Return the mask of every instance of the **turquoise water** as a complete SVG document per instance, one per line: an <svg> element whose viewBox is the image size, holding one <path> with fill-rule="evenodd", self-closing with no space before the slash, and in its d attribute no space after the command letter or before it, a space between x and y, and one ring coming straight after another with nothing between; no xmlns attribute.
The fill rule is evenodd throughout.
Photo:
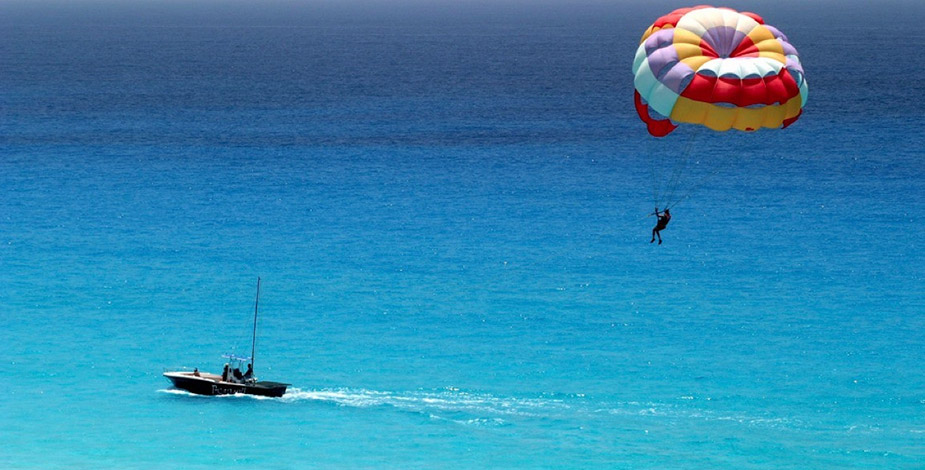
<svg viewBox="0 0 925 470"><path fill-rule="evenodd" d="M919 215L925 208L923 85L914 79L925 66L921 6L844 7L748 4L789 35L804 59L811 90L806 115L789 130L749 135L684 132L655 143L632 109L631 58L640 34L654 18L677 5L624 8L618 4L367 8L304 6L142 6L111 8L89 3L46 9L5 2L0 10L0 239L0 325L4 332L0 467L13 469L134 468L677 468L921 468L925 457L925 296ZM171 389L161 372L181 368L220 371L223 352L249 353L256 276L263 277L256 371L261 378L294 384L283 399L193 396ZM690 144L697 163L685 174L692 196L677 207L662 246L649 245L653 182Z"/></svg>

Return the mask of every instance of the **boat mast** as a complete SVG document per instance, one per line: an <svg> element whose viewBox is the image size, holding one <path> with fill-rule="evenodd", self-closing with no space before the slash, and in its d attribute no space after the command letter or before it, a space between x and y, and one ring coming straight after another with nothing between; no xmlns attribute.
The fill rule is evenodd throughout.
<svg viewBox="0 0 925 470"><path fill-rule="evenodd" d="M257 291L255 303L255 310L253 331L252 342L252 352L250 365L253 370L255 359L256 333L257 325L257 318L259 302L260 283L261 279L258 276Z"/></svg>

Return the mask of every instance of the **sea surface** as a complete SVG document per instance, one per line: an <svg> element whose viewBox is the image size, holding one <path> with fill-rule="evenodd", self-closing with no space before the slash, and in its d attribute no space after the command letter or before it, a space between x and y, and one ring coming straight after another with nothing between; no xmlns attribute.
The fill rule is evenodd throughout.
<svg viewBox="0 0 925 470"><path fill-rule="evenodd" d="M925 6L920 2L729 2L756 12L789 35L805 64L811 94L802 118L790 128L746 134L681 130L661 140L650 138L633 110L631 64L640 35L655 18L683 4L664 2L318 2L2 2L0 10L0 469L480 469L925 469L925 230L925 136ZM223 352L249 355L257 276L262 278L256 364L258 377L293 384L282 399L195 396L170 388L164 370L221 371ZM680 196L661 246L649 242L659 187L680 166Z"/></svg>

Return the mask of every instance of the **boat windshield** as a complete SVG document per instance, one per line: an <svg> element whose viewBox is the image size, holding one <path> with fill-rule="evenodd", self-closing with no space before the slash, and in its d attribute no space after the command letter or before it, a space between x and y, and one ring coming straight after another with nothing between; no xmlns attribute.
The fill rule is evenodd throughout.
<svg viewBox="0 0 925 470"><path fill-rule="evenodd" d="M250 382L255 380L251 367L253 358L249 357L238 356L231 354L225 354L221 356L229 361L225 363L228 369L227 375L224 371L223 374L223 380L226 380L236 382Z"/></svg>
<svg viewBox="0 0 925 470"><path fill-rule="evenodd" d="M240 365L248 364L251 363L251 357L247 357L239 356L232 354L225 354L221 356L227 359L231 362L234 362Z"/></svg>

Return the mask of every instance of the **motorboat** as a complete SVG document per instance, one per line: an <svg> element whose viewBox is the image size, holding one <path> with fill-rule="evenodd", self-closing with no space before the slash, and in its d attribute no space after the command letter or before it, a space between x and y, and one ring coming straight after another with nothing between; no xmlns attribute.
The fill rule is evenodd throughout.
<svg viewBox="0 0 925 470"><path fill-rule="evenodd" d="M290 384L270 381L260 381L253 374L254 359L256 351L256 338L260 285L260 278L258 278L252 340L252 353L250 357L244 357L228 354L222 356L227 359L221 374L201 372L197 368L192 371L168 371L162 374L177 388L194 394L211 396L220 395L243 394L271 397L282 397ZM241 368L246 365L247 369L242 373Z"/></svg>
<svg viewBox="0 0 925 470"><path fill-rule="evenodd" d="M270 381L260 381L255 378L240 378L235 377L233 371L237 370L240 374L240 366L233 368L231 374L225 373L221 375L195 370L191 372L185 371L166 372L162 374L177 388L199 395L219 395L244 394L271 397L282 397L290 384ZM224 355L232 362L246 362L249 358L238 357L231 355Z"/></svg>

